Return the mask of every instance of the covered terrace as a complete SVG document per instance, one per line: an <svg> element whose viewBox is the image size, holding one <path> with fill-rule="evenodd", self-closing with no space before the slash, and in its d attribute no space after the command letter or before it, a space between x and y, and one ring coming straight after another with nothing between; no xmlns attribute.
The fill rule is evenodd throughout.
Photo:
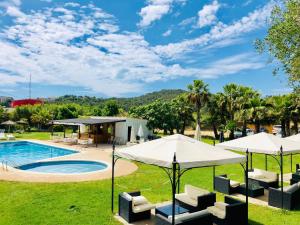
<svg viewBox="0 0 300 225"><path fill-rule="evenodd" d="M51 122L52 126L52 137L54 132L53 127L55 125L61 125L63 126L64 134L64 139L66 136L66 127L75 126L77 127L78 139L86 140L87 139L91 138L96 145L103 143L107 143L112 140L114 139L116 132L116 123L119 122L123 122L127 121L119 118L76 118L74 119L54 120Z"/></svg>

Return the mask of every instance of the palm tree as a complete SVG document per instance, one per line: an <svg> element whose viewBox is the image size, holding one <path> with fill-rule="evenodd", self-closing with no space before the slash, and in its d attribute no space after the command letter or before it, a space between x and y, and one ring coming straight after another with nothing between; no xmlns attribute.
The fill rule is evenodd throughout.
<svg viewBox="0 0 300 225"><path fill-rule="evenodd" d="M263 99L258 95L250 99L249 103L248 114L250 123L251 121L255 126L255 133L259 133L262 121L265 120L269 117L270 111L270 105Z"/></svg>
<svg viewBox="0 0 300 225"><path fill-rule="evenodd" d="M247 122L249 121L251 114L250 115L249 110L251 107L251 100L253 99L260 98L260 94L256 91L253 89L249 87L240 86L240 96L237 100L238 109L239 108L235 115L235 117L241 121L243 125L242 130L242 136L246 136Z"/></svg>
<svg viewBox="0 0 300 225"><path fill-rule="evenodd" d="M282 95L280 96L273 96L269 98L268 99L268 100L272 106L272 113L277 120L280 121L282 132L282 137L285 137L290 135L290 128L291 114L292 102L289 95Z"/></svg>
<svg viewBox="0 0 300 225"><path fill-rule="evenodd" d="M194 105L196 113L196 120L197 124L196 133L198 128L199 133L199 137L196 138L199 140L201 140L201 124L200 126L201 120L201 110L203 106L207 103L209 94L208 85L206 84L201 80L195 80L194 79L193 84L188 85L189 95L188 93L188 98L190 102Z"/></svg>
<svg viewBox="0 0 300 225"><path fill-rule="evenodd" d="M189 101L188 97L186 93L185 93L176 97L176 98L172 100L172 104L175 109L175 112L178 118L177 119L177 132L181 134L184 134L185 129L187 125L189 125L193 120L194 122L193 113L193 107Z"/></svg>

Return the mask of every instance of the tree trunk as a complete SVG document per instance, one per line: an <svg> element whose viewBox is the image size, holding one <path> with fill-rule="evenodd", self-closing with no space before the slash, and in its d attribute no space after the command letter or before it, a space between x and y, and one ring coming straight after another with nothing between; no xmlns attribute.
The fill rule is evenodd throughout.
<svg viewBox="0 0 300 225"><path fill-rule="evenodd" d="M201 141L201 123L200 125L201 121L201 117L200 119L201 114L200 111L200 107L197 111L197 124L199 127L199 141Z"/></svg>
<svg viewBox="0 0 300 225"><path fill-rule="evenodd" d="M230 130L229 139L232 140L234 139L234 130Z"/></svg>
<svg viewBox="0 0 300 225"><path fill-rule="evenodd" d="M290 121L288 118L286 121L286 135L289 136L291 135L290 122Z"/></svg>
<svg viewBox="0 0 300 225"><path fill-rule="evenodd" d="M294 126L293 124L293 129L295 134L298 134L299 129L298 124L298 122L295 118L293 121Z"/></svg>
<svg viewBox="0 0 300 225"><path fill-rule="evenodd" d="M247 131L246 133L247 126L247 122L245 119L243 122L242 135L243 137L247 136Z"/></svg>
<svg viewBox="0 0 300 225"><path fill-rule="evenodd" d="M257 121L255 123L255 133L259 133L260 131L260 123L261 122Z"/></svg>
<svg viewBox="0 0 300 225"><path fill-rule="evenodd" d="M220 138L220 134L219 136L218 131L216 125L213 123L212 125L215 138L215 140L218 140Z"/></svg>
<svg viewBox="0 0 300 225"><path fill-rule="evenodd" d="M184 135L184 133L186 125L186 120L184 120L183 123L180 133L183 135Z"/></svg>
<svg viewBox="0 0 300 225"><path fill-rule="evenodd" d="M286 133L285 120L281 120L281 127L282 137L286 137Z"/></svg>

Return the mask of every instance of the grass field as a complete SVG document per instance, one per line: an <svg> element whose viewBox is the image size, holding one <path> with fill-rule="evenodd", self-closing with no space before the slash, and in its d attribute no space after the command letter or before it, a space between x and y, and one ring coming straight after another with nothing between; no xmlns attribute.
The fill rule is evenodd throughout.
<svg viewBox="0 0 300 225"><path fill-rule="evenodd" d="M110 190L111 180L105 180L103 181L57 184L24 183L0 181L0 193L1 197L0 206L0 225L115 225L120 224L113 217L110 211ZM133 174L126 177L116 178L116 207L117 205L117 193L125 191L141 190L143 194L151 201L155 203L170 200L171 196L170 184L164 172L160 169L153 166L138 164L139 170ZM300 211L289 211L275 210L265 207L250 204L249 211L249 224L258 225L264 224L269 225L300 225ZM188 172L182 177L182 184L186 183L212 190L212 168L204 168L202 169L195 169ZM227 173L231 178L242 181L243 173L240 165L218 166L215 173L220 174ZM34 138L43 139L49 137L49 133L44 134L38 133L33 134L26 134L18 136L20 138ZM253 165L258 168L264 168L264 156L254 156L253 161ZM278 171L275 161L269 158L269 170ZM289 157L286 157L284 163L284 169L286 173L290 171ZM300 156L294 156L294 162L300 162ZM218 199L220 200L224 197L218 193Z"/></svg>

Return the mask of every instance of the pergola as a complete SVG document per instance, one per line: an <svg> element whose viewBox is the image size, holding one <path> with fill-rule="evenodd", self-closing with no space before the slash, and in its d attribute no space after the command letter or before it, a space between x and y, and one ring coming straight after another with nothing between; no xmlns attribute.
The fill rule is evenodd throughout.
<svg viewBox="0 0 300 225"><path fill-rule="evenodd" d="M263 132L256 134L217 144L217 146L224 148L222 149L244 152L248 151L250 154L250 168L253 169L252 156L253 153L261 154L265 154L265 169L268 170L268 156L270 156L276 160L280 168L281 180L281 192L283 193L283 156L288 155L291 157L291 171L292 169L292 160L293 154L300 154L300 143L286 139L278 137L274 135ZM282 202L283 200L283 194L282 195Z"/></svg>
<svg viewBox="0 0 300 225"><path fill-rule="evenodd" d="M101 125L107 124L111 124L115 125L115 123L120 122L125 122L126 120L115 118L76 118L74 119L55 120L54 119L51 123L52 127L52 131L51 132L53 136L53 125L63 125L64 127L64 138L65 136L65 126L78 126L78 131L79 137L80 139L80 126L82 125L89 126L89 137L90 135L90 127L93 126L100 128ZM96 138L95 144L96 142L96 147L98 143L97 139ZM98 133L95 135L99 135L99 132ZM98 128L97 131L99 131L100 130Z"/></svg>
<svg viewBox="0 0 300 225"><path fill-rule="evenodd" d="M114 209L114 169L116 162L119 158L123 158L148 164L160 167L166 172L170 180L172 188L172 224L175 224L175 196L176 190L179 191L180 185L180 177L186 172L194 168L211 167L228 164L234 164L238 163L241 164L244 170L246 179L248 175L248 154L245 156L222 149L196 140L182 135L177 134L140 144L119 150L115 150L113 145L112 166L112 197L111 201L112 213ZM246 196L247 208L248 206L248 178L246 181Z"/></svg>
<svg viewBox="0 0 300 225"><path fill-rule="evenodd" d="M297 141L295 142L300 142L300 133L298 134L296 134L285 138L286 140Z"/></svg>

